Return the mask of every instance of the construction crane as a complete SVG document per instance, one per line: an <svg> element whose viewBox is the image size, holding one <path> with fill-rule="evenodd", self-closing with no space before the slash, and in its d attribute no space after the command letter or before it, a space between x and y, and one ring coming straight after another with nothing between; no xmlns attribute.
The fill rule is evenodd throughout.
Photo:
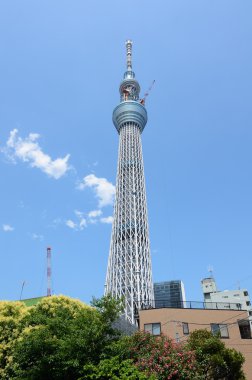
<svg viewBox="0 0 252 380"><path fill-rule="evenodd" d="M145 101L147 97L152 89L155 83L155 81L154 79L147 91L144 95L144 96L140 101L141 104L144 105L145 105Z"/></svg>

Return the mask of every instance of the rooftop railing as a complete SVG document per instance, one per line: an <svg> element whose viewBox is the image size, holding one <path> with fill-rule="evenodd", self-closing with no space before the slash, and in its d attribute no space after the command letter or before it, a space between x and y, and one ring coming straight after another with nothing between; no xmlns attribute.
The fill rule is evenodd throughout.
<svg viewBox="0 0 252 380"><path fill-rule="evenodd" d="M154 300L156 301L140 302L139 309L140 310L154 309L167 308L176 308L195 309L228 310L242 310L241 304L239 303L217 302L209 302L191 301L159 300Z"/></svg>

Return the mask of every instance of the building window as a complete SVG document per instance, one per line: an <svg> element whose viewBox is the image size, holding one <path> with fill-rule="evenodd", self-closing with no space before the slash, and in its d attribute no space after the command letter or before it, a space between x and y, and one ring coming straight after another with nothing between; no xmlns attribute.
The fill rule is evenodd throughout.
<svg viewBox="0 0 252 380"><path fill-rule="evenodd" d="M188 323L184 322L182 324L183 329L183 333L184 335L188 335L189 333L189 327Z"/></svg>
<svg viewBox="0 0 252 380"><path fill-rule="evenodd" d="M248 296L248 291L244 291L244 296Z"/></svg>
<svg viewBox="0 0 252 380"><path fill-rule="evenodd" d="M220 335L221 338L229 338L228 328L226 324L211 324L211 330L214 335Z"/></svg>
<svg viewBox="0 0 252 380"><path fill-rule="evenodd" d="M161 333L161 327L160 323L151 323L149 324L145 324L144 327L144 331L147 332L148 332L153 335L160 335Z"/></svg>
<svg viewBox="0 0 252 380"><path fill-rule="evenodd" d="M246 301L246 305L249 306L251 305L250 301Z"/></svg>
<svg viewBox="0 0 252 380"><path fill-rule="evenodd" d="M239 328L240 332L241 339L251 339L251 332L250 325L248 320L239 320L238 323Z"/></svg>

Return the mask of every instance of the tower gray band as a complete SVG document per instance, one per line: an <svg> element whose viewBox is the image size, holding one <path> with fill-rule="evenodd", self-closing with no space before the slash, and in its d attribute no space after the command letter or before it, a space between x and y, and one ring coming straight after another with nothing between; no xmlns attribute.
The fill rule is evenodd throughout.
<svg viewBox="0 0 252 380"><path fill-rule="evenodd" d="M141 134L147 122L147 113L143 101L139 100L140 87L132 70L132 41L126 40L127 60L127 70L120 85L120 103L113 111L113 122L119 134L119 146L116 191L112 232L105 288L105 294L110 294L116 298L123 298L125 302L124 316L130 323L135 324L139 307L149 307L153 305L154 299L150 250L149 233L143 159L142 153Z"/></svg>

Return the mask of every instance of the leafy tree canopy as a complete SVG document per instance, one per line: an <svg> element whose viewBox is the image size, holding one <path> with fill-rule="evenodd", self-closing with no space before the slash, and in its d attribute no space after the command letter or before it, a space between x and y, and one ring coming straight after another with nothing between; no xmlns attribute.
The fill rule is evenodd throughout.
<svg viewBox="0 0 252 380"><path fill-rule="evenodd" d="M12 355L11 357L12 348L12 344L14 340L18 338L19 335L22 328L22 320L27 313L27 309L23 303L19 302L13 302L1 301L0 304L0 379L8 379L8 377L5 377L5 368L11 365L12 361Z"/></svg>
<svg viewBox="0 0 252 380"><path fill-rule="evenodd" d="M10 311L11 317L15 322L17 327L11 331L14 335L6 362L3 373L6 379L21 379L34 380L67 379L71 380L78 379L82 373L84 364L98 364L100 356L106 345L118 337L118 332L110 325L117 317L121 306L119 302L109 297L104 297L98 301L94 300L93 307L86 305L79 301L62 296L53 296L44 299L35 306L26 309L21 318L16 318L23 307L18 303L8 303L5 308ZM18 334L14 333L17 329Z"/></svg>
<svg viewBox="0 0 252 380"><path fill-rule="evenodd" d="M181 345L176 343L169 338L162 335L158 337L142 331L140 331L129 337L124 337L110 345L104 353L108 357L120 354L121 360L131 359L138 369L140 371L144 373L150 378L154 378L159 380L172 379L190 380L202 379L198 375L198 365L193 351Z"/></svg>
<svg viewBox="0 0 252 380"><path fill-rule="evenodd" d="M79 380L86 380L90 379L95 380L154 380L157 378L154 376L148 376L141 372L137 368L130 359L126 360L122 360L119 356L115 356L110 358L101 360L97 366L90 364L84 366L83 372L84 376Z"/></svg>
<svg viewBox="0 0 252 380"><path fill-rule="evenodd" d="M188 341L188 347L194 351L196 356L197 361L199 364L201 374L205 379L218 380L244 380L245 378L242 366L245 360L242 354L234 349L227 348L218 335L217 336L206 330L196 330L190 334Z"/></svg>

